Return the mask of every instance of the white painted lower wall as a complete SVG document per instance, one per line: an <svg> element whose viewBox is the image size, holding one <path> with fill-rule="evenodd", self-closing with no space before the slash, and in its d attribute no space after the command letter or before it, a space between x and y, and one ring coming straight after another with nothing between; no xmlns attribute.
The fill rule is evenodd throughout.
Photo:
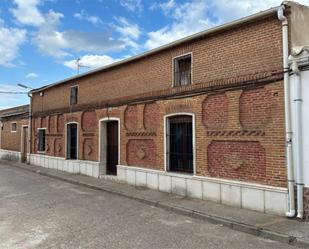
<svg viewBox="0 0 309 249"><path fill-rule="evenodd" d="M168 172L160 171L128 166L118 165L117 168L117 174L118 180L134 186L143 186L164 192L172 193L193 198L208 200L223 204L262 212L276 214L284 216L287 209L287 189L243 182L219 179L215 178L195 176L183 174L177 174Z"/></svg>
<svg viewBox="0 0 309 249"><path fill-rule="evenodd" d="M89 176L97 178L99 178L99 162L88 161L80 160L66 160L65 158L48 156L39 154L31 154L30 157L30 164L58 170L76 174L80 174Z"/></svg>
<svg viewBox="0 0 309 249"><path fill-rule="evenodd" d="M0 159L3 160L17 161L21 161L21 152L0 149Z"/></svg>

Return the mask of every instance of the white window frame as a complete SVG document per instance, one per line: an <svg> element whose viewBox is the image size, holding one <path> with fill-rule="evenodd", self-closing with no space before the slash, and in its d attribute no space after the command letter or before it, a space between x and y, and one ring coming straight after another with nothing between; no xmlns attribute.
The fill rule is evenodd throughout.
<svg viewBox="0 0 309 249"><path fill-rule="evenodd" d="M40 153L46 153L46 132L47 128L37 128L38 133L40 129L41 130L45 130L45 150L43 151L39 151L37 147L37 152ZM38 143L39 141L39 135L38 137Z"/></svg>
<svg viewBox="0 0 309 249"><path fill-rule="evenodd" d="M169 164L167 156L167 150L169 149L169 145L167 140L167 136L169 128L169 125L168 120L170 117L184 115L191 116L192 118L192 140L193 160L193 175L196 175L196 137L195 118L195 113L179 112L178 113L174 113L165 115L164 118L164 168L165 172L175 174L187 174L188 173L174 172L169 171Z"/></svg>
<svg viewBox="0 0 309 249"><path fill-rule="evenodd" d="M9 124L11 124L10 131L11 129L11 133L16 133L17 131L17 121L13 121ZM14 130L12 130L12 125L15 124L16 125L16 129Z"/></svg>
<svg viewBox="0 0 309 249"><path fill-rule="evenodd" d="M121 156L121 123L120 118L116 117L106 117L99 120L99 129L98 146L99 150L98 151L98 160L101 164L101 147L103 146L102 144L101 137L102 133L102 129L101 127L102 123L106 123L110 121L117 121L118 123L118 165L120 164ZM106 175L106 161L104 167L103 172L103 174ZM106 160L106 154L105 156L105 162Z"/></svg>
<svg viewBox="0 0 309 249"><path fill-rule="evenodd" d="M172 58L172 84L171 84L173 88L176 87L182 87L180 86L175 86L175 61L181 58L181 57L185 57L190 55L191 59L191 73L190 71L191 75L191 80L190 85L194 84L193 83L193 52L189 52L189 53L182 54Z"/></svg>

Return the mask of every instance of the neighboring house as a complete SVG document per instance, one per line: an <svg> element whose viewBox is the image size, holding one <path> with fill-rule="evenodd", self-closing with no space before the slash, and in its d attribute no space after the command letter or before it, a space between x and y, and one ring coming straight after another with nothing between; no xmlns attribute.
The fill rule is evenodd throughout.
<svg viewBox="0 0 309 249"><path fill-rule="evenodd" d="M3 110L0 110L0 159L4 159L27 162L26 161L29 149L28 139L29 111L29 105L25 105Z"/></svg>
<svg viewBox="0 0 309 249"><path fill-rule="evenodd" d="M270 213L309 219L309 155L301 154L309 145L309 121L302 113L309 112L309 85L302 82L309 79L307 45L309 41L308 33L309 11L308 7L285 1L281 6L204 31L142 54L32 91L31 150L30 163L45 167L97 177L110 177L138 186L144 186L166 192L214 201L229 205ZM295 213L294 190L294 178L297 186L297 213Z"/></svg>

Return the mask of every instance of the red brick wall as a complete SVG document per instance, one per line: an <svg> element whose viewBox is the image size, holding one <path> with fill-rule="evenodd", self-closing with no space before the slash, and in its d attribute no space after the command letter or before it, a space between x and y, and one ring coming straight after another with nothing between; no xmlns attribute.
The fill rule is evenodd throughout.
<svg viewBox="0 0 309 249"><path fill-rule="evenodd" d="M228 121L228 100L227 96L223 93L224 94L217 94L208 96L203 103L203 122L206 127L210 129L221 129L225 127Z"/></svg>
<svg viewBox="0 0 309 249"><path fill-rule="evenodd" d="M22 126L24 125L28 125L29 122L28 119L19 119L15 120L11 119L13 120L2 121L3 123L3 128L0 133L1 135L0 141L1 147L0 149L16 151L21 152L21 140ZM11 132L11 123L16 121L17 125L17 131L15 132Z"/></svg>
<svg viewBox="0 0 309 249"><path fill-rule="evenodd" d="M115 117L120 119L120 163L124 165L145 167L164 171L164 115L182 112L192 113L195 117L196 159L196 174L202 176L213 176L222 178L253 182L282 187L286 187L286 174L285 163L283 83L278 73L282 68L281 23L274 17L243 25L238 28L223 32L151 55L146 58L78 79L45 91L43 98L35 93L33 97L34 122L36 127L41 127L50 120L50 114L64 107L63 115L57 117L57 128L48 130L48 145L50 149L46 154L64 156L66 132L64 128L65 124L71 121L78 122L78 137L79 145L78 158L84 160L99 160L99 132L98 121L103 118ZM185 87L172 88L172 57L192 51L193 59L193 85ZM128 105L124 103L111 107L110 103L117 99L126 100L140 94L154 97L166 92L175 94L185 90L192 91L198 89L206 89L210 92L200 93L190 97L155 99L151 102ZM72 84L79 84L79 104L72 109L69 108L69 91ZM102 103L108 100L109 108L102 107ZM240 85L248 81L254 84Z"/></svg>
<svg viewBox="0 0 309 249"><path fill-rule="evenodd" d="M309 188L306 188L305 186L304 191L304 219L309 220Z"/></svg>
<svg viewBox="0 0 309 249"><path fill-rule="evenodd" d="M259 129L266 125L267 123L271 121L272 114L271 97L270 92L263 88L258 88L260 89L248 90L243 92L240 98L240 122L244 129L248 129L252 128L253 129Z"/></svg>
<svg viewBox="0 0 309 249"><path fill-rule="evenodd" d="M266 159L265 148L262 147L259 142L247 141L236 142L228 141L213 141L208 147L208 158L209 172L210 176L220 178L226 178L238 180L242 180L251 182L268 183L266 176Z"/></svg>
<svg viewBox="0 0 309 249"><path fill-rule="evenodd" d="M87 76L47 90L42 98L38 93L33 95L33 110L35 113L64 108L69 107L70 86L79 84L79 106L87 105L91 103L98 104L104 101L123 97L149 93L163 90L170 89L172 85L172 61L174 57L187 53L192 53L193 72L192 73L193 85L204 84L206 86L221 85L224 79L230 79L244 75L248 75L282 69L282 53L281 24L275 15L273 17L241 25L232 29L174 47L149 56L145 58Z"/></svg>
<svg viewBox="0 0 309 249"><path fill-rule="evenodd" d="M142 166L148 168L156 168L157 165L156 160L156 147L155 142L151 139L130 139L127 144L126 152L127 154L127 163L130 165Z"/></svg>
<svg viewBox="0 0 309 249"><path fill-rule="evenodd" d="M100 119L110 117L120 118L120 151L120 164L150 168L164 171L164 115L180 112L187 112L195 114L196 160L196 174L202 176L209 176L264 184L275 186L286 187L284 127L283 82L279 81L262 86L249 89L229 90L210 95L204 94L198 96L166 100L159 100L150 104L139 104L132 106L123 106L105 109L98 109L93 113L88 111L62 114L63 123L74 121L79 123L79 159L98 161L99 130L98 123ZM53 147L64 148L66 135L65 131L54 133L48 132L48 143L55 143ZM258 117L248 115L244 116L244 110L250 110L255 112L254 107L264 110L270 108L269 112L258 112ZM47 153L58 156L64 156L64 150L54 149ZM256 104L247 96L251 95ZM265 102L265 92L267 97Z"/></svg>

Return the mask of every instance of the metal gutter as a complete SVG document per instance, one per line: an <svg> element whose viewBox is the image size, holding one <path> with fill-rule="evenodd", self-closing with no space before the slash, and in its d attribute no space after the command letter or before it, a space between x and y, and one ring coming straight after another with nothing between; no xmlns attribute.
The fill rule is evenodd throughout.
<svg viewBox="0 0 309 249"><path fill-rule="evenodd" d="M170 48L180 45L184 43L192 41L214 33L227 30L241 24L248 23L261 18L273 15L276 15L276 14L279 7L274 7L264 11L242 18L238 19L234 21L223 24L213 28L208 29L186 37L167 44L151 50L135 56L98 68L78 75L61 80L49 85L29 91L32 93L34 93L45 90L52 87L57 86L66 82L84 77L92 74L112 68L118 66L131 62L138 60L151 55Z"/></svg>

